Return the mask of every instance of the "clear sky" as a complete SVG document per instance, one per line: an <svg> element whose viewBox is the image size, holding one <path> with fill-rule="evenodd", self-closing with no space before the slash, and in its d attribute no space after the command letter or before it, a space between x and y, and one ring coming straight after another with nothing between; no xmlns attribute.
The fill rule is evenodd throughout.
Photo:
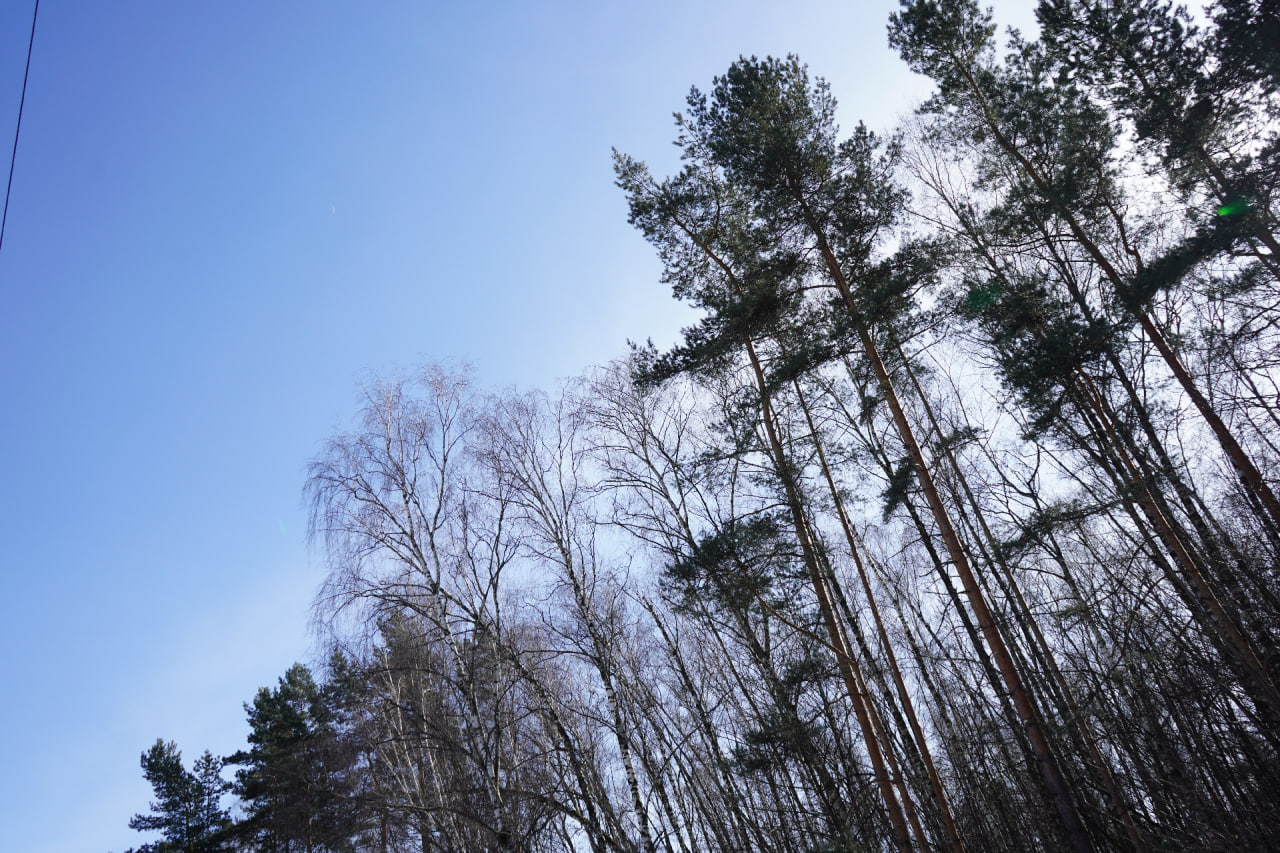
<svg viewBox="0 0 1280 853"><path fill-rule="evenodd" d="M147 839L125 825L150 797L137 756L158 737L176 740L186 756L236 751L246 734L242 702L315 650L306 619L323 567L306 546L301 489L307 462L351 416L362 380L434 359L471 362L485 385L545 385L622 353L628 338L669 343L685 321L660 283L652 252L626 223L625 202L611 181L611 145L649 161L660 175L674 168L672 116L693 84L704 88L740 54L798 54L835 89L843 123L885 129L929 91L886 47L885 22L894 2L377 3L43 0L0 269L0 646L5 652L0 727L0 851L118 851ZM0 149L7 164L25 60L31 1L3 0L0 4ZM1029 2L1011 2L1003 23L1029 24Z"/></svg>

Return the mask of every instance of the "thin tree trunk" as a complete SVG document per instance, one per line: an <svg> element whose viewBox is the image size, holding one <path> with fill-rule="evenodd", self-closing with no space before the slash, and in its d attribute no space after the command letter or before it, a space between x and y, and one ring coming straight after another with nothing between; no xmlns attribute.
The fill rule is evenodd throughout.
<svg viewBox="0 0 1280 853"><path fill-rule="evenodd" d="M893 832L895 846L903 853L911 851L908 825L890 778L871 717L869 700L855 662L844 641L822 575L814 543L810 539L798 489L789 470L789 463L777 432L766 380L753 342L748 339L746 347L760 396L763 422L778 474L782 481L787 502L831 645L862 732L875 779L885 806Z"/></svg>
<svg viewBox="0 0 1280 853"><path fill-rule="evenodd" d="M1005 575L1005 580L1013 599L1021 614L1019 621L1022 627L1030 633L1033 646L1038 648L1049 675L1062 697L1068 713L1085 744L1113 808L1117 812L1129 841L1135 851L1146 853L1149 849L1133 818L1128 799L1120 788L1069 686L1058 665L1054 654L1031 611L1009 566L1001 559L995 559ZM992 547L998 544L963 470L952 449L946 446L940 424L924 391L901 350L898 350L904 365L904 371L910 380L933 432L943 448L942 455L946 459L972 510L984 538Z"/></svg>
<svg viewBox="0 0 1280 853"><path fill-rule="evenodd" d="M1254 650L1253 645L1227 613L1202 572L1196 561L1148 491L1144 479L1126 450L1115 437L1115 429L1104 409L1095 389L1085 388L1080 392L1091 404L1102 428L1112 437L1112 448L1123 467L1129 480L1139 491L1139 503L1213 620L1218 632L1232 650L1253 684L1259 703L1270 706L1272 714L1280 715L1280 694Z"/></svg>
<svg viewBox="0 0 1280 853"><path fill-rule="evenodd" d="M793 384L815 446L823 475L828 487L860 579L873 621L901 706L917 745L929 779L935 801L951 850L955 853L964 853L965 847L952 813L946 794L901 672L864 565L855 533L829 466L824 447L798 381Z"/></svg>
<svg viewBox="0 0 1280 853"><path fill-rule="evenodd" d="M1058 760L1044 732L1039 713L1016 667L939 494L922 451L910 425L879 351L861 318L848 281L824 235L805 205L806 216L830 275L850 312L866 357L879 384L899 435L915 468L918 480L950 558L956 570L976 619L1012 699L1069 842L1076 853L1093 853L1094 846L1074 804L1069 787L1060 769Z"/></svg>

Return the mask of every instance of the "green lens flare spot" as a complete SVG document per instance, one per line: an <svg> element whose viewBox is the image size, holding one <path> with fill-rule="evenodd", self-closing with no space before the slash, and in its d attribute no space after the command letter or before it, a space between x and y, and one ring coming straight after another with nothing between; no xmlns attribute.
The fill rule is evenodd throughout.
<svg viewBox="0 0 1280 853"><path fill-rule="evenodd" d="M966 308L970 311L977 312L989 307L999 299L1003 291L999 285L994 284L985 287L973 288L968 294L965 301Z"/></svg>
<svg viewBox="0 0 1280 853"><path fill-rule="evenodd" d="M1237 197L1216 208L1218 217L1228 217L1242 214L1246 212L1250 209L1249 201L1244 197Z"/></svg>

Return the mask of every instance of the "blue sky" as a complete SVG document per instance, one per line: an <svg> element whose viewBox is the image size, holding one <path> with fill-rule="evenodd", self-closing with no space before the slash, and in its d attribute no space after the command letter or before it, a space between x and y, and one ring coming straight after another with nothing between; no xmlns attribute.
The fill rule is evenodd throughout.
<svg viewBox="0 0 1280 853"><path fill-rule="evenodd" d="M884 24L894 2L571 3L81 2L43 0L0 267L0 568L0 647L7 653L5 701L0 702L0 849L8 851L118 851L147 840L125 826L151 793L138 772L138 754L158 737L176 740L186 756L235 751L246 733L242 703L316 648L306 620L324 566L306 547L301 489L307 462L352 413L361 381L433 359L471 362L486 385L546 385L622 353L628 338L668 343L687 319L658 282L658 262L626 221L625 202L611 181L610 146L648 160L661 175L674 167L672 116L694 83L704 88L740 54L797 54L836 91L846 127L861 119L881 130L928 92L885 47ZM28 0L0 2L0 139L6 159L17 109L31 10ZM1031 20L1024 2L1004 22Z"/></svg>

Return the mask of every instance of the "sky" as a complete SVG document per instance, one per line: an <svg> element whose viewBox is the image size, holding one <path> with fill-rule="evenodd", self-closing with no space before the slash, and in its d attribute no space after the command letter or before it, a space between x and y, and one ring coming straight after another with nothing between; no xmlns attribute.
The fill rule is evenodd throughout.
<svg viewBox="0 0 1280 853"><path fill-rule="evenodd" d="M648 161L659 176L676 169L672 119L693 84L705 89L738 55L799 55L839 98L841 123L887 130L930 91L885 45L885 23L896 2L418 2L43 0L40 9L0 266L0 641L6 657L0 728L0 851L120 851L150 839L126 827L152 793L139 772L138 755L159 737L176 741L189 762L206 749L228 755L245 743L244 703L298 660L313 661L322 653L309 621L311 599L325 572L323 554L306 544L305 469L327 438L351 423L362 384L433 361L472 365L483 386L547 386L625 353L628 339L670 344L693 316L670 299L652 251L626 220L626 202L612 181L612 147ZM0 151L7 162L22 84L33 2L0 0ZM1030 2L998 4L998 21L1031 28Z"/></svg>

